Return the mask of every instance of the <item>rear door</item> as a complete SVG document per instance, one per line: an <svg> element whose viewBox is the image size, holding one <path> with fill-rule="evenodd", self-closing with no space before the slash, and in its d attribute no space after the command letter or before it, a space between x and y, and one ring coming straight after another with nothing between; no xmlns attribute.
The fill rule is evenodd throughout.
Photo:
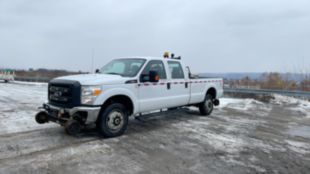
<svg viewBox="0 0 310 174"><path fill-rule="evenodd" d="M167 63L168 63L169 71L170 87L168 96L169 95L171 98L171 102L173 106L173 107L186 105L189 103L190 95L190 86L188 83L188 76L185 75L185 73L184 69L179 61L168 60Z"/></svg>

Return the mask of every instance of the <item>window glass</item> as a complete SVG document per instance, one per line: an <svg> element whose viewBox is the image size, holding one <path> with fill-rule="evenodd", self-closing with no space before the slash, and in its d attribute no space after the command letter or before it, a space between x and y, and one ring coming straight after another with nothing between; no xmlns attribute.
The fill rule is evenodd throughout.
<svg viewBox="0 0 310 174"><path fill-rule="evenodd" d="M158 60L153 60L151 61L150 61L144 69L142 73L144 75L148 75L150 71L156 71L158 73L159 79L166 79L166 74L164 65L162 61Z"/></svg>
<svg viewBox="0 0 310 174"><path fill-rule="evenodd" d="M113 65L112 63L109 69L106 73L111 73L111 72L119 74L122 74L123 73L125 69L125 65L124 62L115 62Z"/></svg>
<svg viewBox="0 0 310 174"><path fill-rule="evenodd" d="M114 60L109 63L102 68L101 67L100 73L105 74L111 74L120 75L126 77L132 77L136 76L139 71L142 67L146 60L144 59L118 59Z"/></svg>
<svg viewBox="0 0 310 174"><path fill-rule="evenodd" d="M183 69L180 63L178 62L172 61L168 61L169 69L171 74L171 78L174 79L184 79L184 74Z"/></svg>

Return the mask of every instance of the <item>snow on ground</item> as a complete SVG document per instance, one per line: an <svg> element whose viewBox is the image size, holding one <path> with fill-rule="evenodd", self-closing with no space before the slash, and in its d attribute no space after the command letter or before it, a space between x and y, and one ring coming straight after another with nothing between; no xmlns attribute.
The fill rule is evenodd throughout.
<svg viewBox="0 0 310 174"><path fill-rule="evenodd" d="M258 103L259 104L264 104L256 100L252 99L245 99L227 98L222 98L220 102L221 102L219 108L229 108L243 111L247 111L251 109L256 107Z"/></svg>
<svg viewBox="0 0 310 174"><path fill-rule="evenodd" d="M224 108L228 109L227 108L236 110L247 113L251 113L254 111L260 116L264 116L268 115L268 114L271 109L268 105L262 102L258 101L254 99L247 98L243 99L231 98L221 98L220 102L220 106L218 108L222 109Z"/></svg>
<svg viewBox="0 0 310 174"><path fill-rule="evenodd" d="M11 82L15 84L25 85L40 86L47 86L48 84L49 83L41 82L29 82L17 81L13 81L15 82Z"/></svg>
<svg viewBox="0 0 310 174"><path fill-rule="evenodd" d="M287 142L289 146L288 146L290 150L294 151L301 154L305 154L309 153L310 149L310 147L309 143L300 142L298 141L286 140L286 142Z"/></svg>
<svg viewBox="0 0 310 174"><path fill-rule="evenodd" d="M0 88L0 116L1 120L0 125L3 129L0 129L0 134L20 132L24 131L28 131L42 128L46 127L50 127L55 124L38 125L34 120L34 116L38 110L36 109L44 103L47 99L47 83L25 82L19 82L17 81L13 83L1 83ZM245 112L249 112L253 109L256 109L257 106L264 106L264 104L260 102L253 99L242 99L226 98L222 98L221 103L219 107L220 109L227 108L233 109Z"/></svg>
<svg viewBox="0 0 310 174"><path fill-rule="evenodd" d="M14 83L0 83L0 117L1 121L0 124L1 129L0 130L0 134L12 133L33 130L52 126L50 125L39 125L35 122L34 117L37 111L37 108L43 105L41 104L47 100L47 84L41 83L33 83L18 82Z"/></svg>
<svg viewBox="0 0 310 174"><path fill-rule="evenodd" d="M128 173L128 167L132 169L130 173L263 173L304 173L310 169L309 162L310 149L309 124L309 101L275 95L275 99L270 103L263 103L253 99L222 98L220 106L215 108L213 113L208 117L200 116L197 108L191 107L187 109L176 110L165 113L156 113L151 117L145 117L145 121L130 120L128 129L125 135L117 138L100 140L97 135L91 136L86 133L77 138L66 135L58 125L53 123L42 125L37 124L34 119L37 109L47 98L47 84L41 83L32 83L17 82L6 84L0 82L0 173L21 173L21 171L43 173L48 170L52 173L86 173L90 171L97 173L104 171L111 173ZM56 127L58 128L45 129L49 127Z"/></svg>
<svg viewBox="0 0 310 174"><path fill-rule="evenodd" d="M305 118L310 118L310 103L309 101L296 98L284 96L279 95L275 94L274 97L276 98L272 101L274 104L285 105L292 105L289 108L294 111L300 113L301 115L307 117Z"/></svg>
<svg viewBox="0 0 310 174"><path fill-rule="evenodd" d="M37 111L37 108L42 105L42 103L46 101L47 97L47 83L27 82L20 82L16 81L13 83L1 83L0 88L0 116L1 120L0 125L3 128L0 130L0 134L7 133L17 132L36 129L46 127L46 125L39 125L35 122L34 117ZM266 104L253 99L221 98L219 109L231 109L246 113L250 113L254 110L260 115L267 115L271 108ZM289 109L299 112L303 113L305 116L310 118L310 105L308 101L277 95L275 95L275 100L271 101L275 104L293 104L297 106ZM253 120L244 120L243 124L246 123L253 122ZM193 110L198 110L195 108L190 108ZM223 119L229 119L228 117ZM230 120L233 122L234 120ZM239 120L241 122L243 121Z"/></svg>

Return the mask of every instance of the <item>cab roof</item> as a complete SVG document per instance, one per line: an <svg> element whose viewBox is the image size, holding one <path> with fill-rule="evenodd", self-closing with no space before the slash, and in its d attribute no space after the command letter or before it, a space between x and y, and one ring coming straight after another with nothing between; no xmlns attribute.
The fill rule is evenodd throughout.
<svg viewBox="0 0 310 174"><path fill-rule="evenodd" d="M149 57L145 56L147 57L139 56L133 56L129 57L120 57L117 59L139 59L154 60L169 60L180 61L180 59L171 58L157 57L153 57L147 56Z"/></svg>

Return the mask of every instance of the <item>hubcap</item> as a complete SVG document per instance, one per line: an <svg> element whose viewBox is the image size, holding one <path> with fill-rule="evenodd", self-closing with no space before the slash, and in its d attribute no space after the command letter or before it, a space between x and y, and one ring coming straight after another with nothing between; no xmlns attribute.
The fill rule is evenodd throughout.
<svg viewBox="0 0 310 174"><path fill-rule="evenodd" d="M113 131L117 131L121 129L123 127L124 121L124 114L122 112L118 111L115 110L115 111L110 112L107 118L107 125L109 129Z"/></svg>
<svg viewBox="0 0 310 174"><path fill-rule="evenodd" d="M212 110L213 104L211 100L207 100L205 103L205 107L208 112L210 112Z"/></svg>

